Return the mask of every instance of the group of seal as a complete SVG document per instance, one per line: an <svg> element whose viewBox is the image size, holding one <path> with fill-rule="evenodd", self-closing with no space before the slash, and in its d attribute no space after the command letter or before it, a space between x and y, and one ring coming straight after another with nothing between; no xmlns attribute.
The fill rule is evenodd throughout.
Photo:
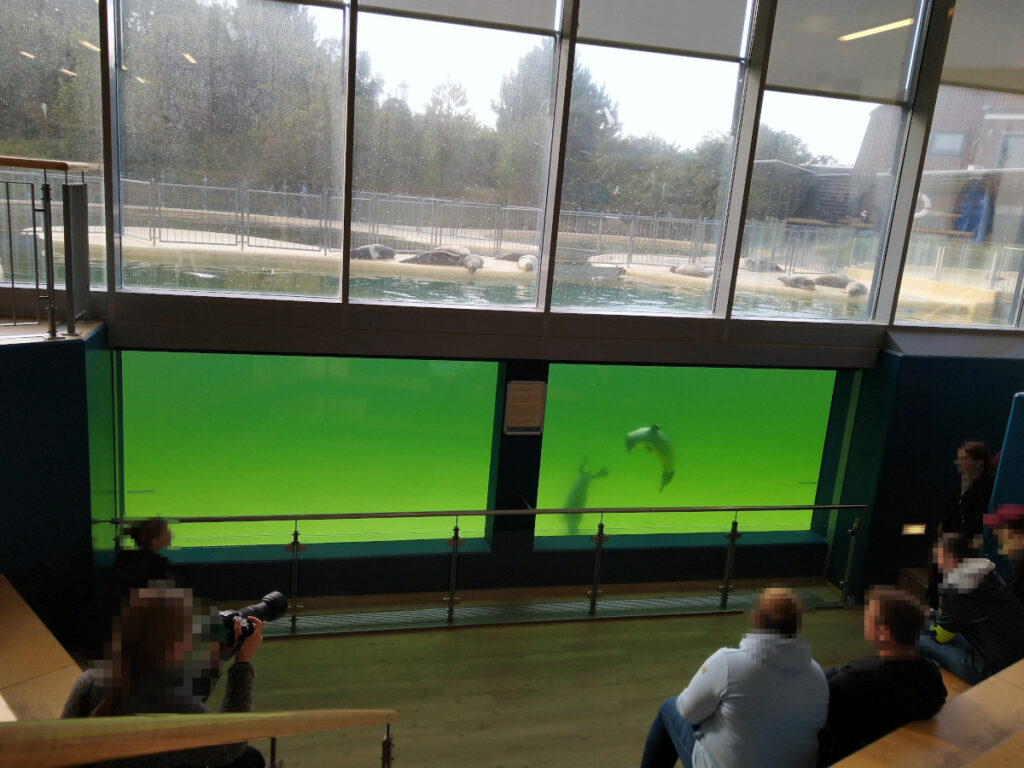
<svg viewBox="0 0 1024 768"><path fill-rule="evenodd" d="M811 291L815 290L816 286L820 286L844 290L851 297L866 295L868 289L863 284L844 275L835 273L820 275L814 279L800 276L779 276L779 280L788 287Z"/></svg>

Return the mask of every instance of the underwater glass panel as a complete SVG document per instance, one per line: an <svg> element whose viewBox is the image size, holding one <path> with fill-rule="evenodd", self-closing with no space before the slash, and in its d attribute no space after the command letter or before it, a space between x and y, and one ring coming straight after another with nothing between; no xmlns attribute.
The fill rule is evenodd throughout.
<svg viewBox="0 0 1024 768"><path fill-rule="evenodd" d="M835 371L762 369L647 367L598 365L551 365L549 377L537 508L631 508L702 506L765 506L814 504L835 378ZM733 516L731 512L671 513L607 513L603 519L609 534L642 534L728 531ZM740 531L808 530L811 511L741 512L739 518ZM537 516L536 535L593 535L600 519L598 514Z"/></svg>
<svg viewBox="0 0 1024 768"><path fill-rule="evenodd" d="M122 354L125 508L127 517L167 517L360 513L485 509L487 503L497 364L475 362L149 352L126 352ZM450 517L302 521L298 525L303 543L386 541L449 538L454 520ZM285 545L291 540L292 521L258 523L177 524L173 527L174 543L180 547L251 544ZM460 519L461 536L482 537L485 516Z"/></svg>

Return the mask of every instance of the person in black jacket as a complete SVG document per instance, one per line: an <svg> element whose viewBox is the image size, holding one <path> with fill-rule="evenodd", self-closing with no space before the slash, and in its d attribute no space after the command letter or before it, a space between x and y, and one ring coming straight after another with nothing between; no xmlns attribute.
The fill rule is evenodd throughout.
<svg viewBox="0 0 1024 768"><path fill-rule="evenodd" d="M993 476L990 471L989 452L985 443L973 440L963 443L958 449L955 464L959 477L959 486L949 494L942 513L940 533L961 532L973 535L981 534L983 525L983 516L988 512L993 486Z"/></svg>
<svg viewBox="0 0 1024 768"><path fill-rule="evenodd" d="M915 720L932 718L941 708L947 695L938 666L918 653L915 643L925 624L925 611L912 595L891 587L876 587L869 591L864 614L864 638L875 648L876 658L851 662L840 670L828 669L829 700L827 724L820 734L819 766L831 765L893 730Z"/></svg>
<svg viewBox="0 0 1024 768"><path fill-rule="evenodd" d="M969 556L974 552L974 537L963 533L945 533L935 545L934 556L944 579L939 588L939 609L935 617L934 635L922 634L918 644L921 653L970 683L974 685L1024 657L1024 607L995 570L994 564L989 559Z"/></svg>
<svg viewBox="0 0 1024 768"><path fill-rule="evenodd" d="M1024 504L1003 504L993 513L985 515L983 524L993 530L998 541L999 554L1009 559L1009 569L1006 580L1010 588L1024 605Z"/></svg>
<svg viewBox="0 0 1024 768"><path fill-rule="evenodd" d="M120 548L115 556L109 572L103 584L84 611L80 621L80 647L90 659L98 659L104 654L104 645L110 638L112 620L120 614L123 602L132 589L144 587L153 580L179 582L172 570L169 561L161 554L170 544L171 536L166 519L153 518L137 521L123 531L135 542L135 549Z"/></svg>

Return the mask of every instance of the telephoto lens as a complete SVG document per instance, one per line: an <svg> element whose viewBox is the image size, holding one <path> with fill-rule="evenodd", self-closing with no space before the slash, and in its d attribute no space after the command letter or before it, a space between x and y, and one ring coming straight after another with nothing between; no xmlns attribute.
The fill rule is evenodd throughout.
<svg viewBox="0 0 1024 768"><path fill-rule="evenodd" d="M241 618L241 638L250 636L255 631L255 625L247 619L251 617L261 620L265 623L281 617L288 611L288 601L284 594L278 591L273 591L264 596L258 603L247 606L239 610L226 610L219 613L226 635L226 642L232 642L235 618Z"/></svg>

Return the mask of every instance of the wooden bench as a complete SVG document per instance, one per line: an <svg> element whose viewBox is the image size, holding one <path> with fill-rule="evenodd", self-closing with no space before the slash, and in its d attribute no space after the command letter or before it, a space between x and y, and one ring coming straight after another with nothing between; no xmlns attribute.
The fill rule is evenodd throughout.
<svg viewBox="0 0 1024 768"><path fill-rule="evenodd" d="M0 573L0 721L48 719L59 717L70 690L81 671L78 665L63 648L4 576Z"/></svg>
<svg viewBox="0 0 1024 768"><path fill-rule="evenodd" d="M836 764L845 768L862 768L882 766L927 766L931 768L950 768L969 765L989 768L1021 764L1020 748L1024 748L1024 660L950 698L934 719L912 723L885 736Z"/></svg>

